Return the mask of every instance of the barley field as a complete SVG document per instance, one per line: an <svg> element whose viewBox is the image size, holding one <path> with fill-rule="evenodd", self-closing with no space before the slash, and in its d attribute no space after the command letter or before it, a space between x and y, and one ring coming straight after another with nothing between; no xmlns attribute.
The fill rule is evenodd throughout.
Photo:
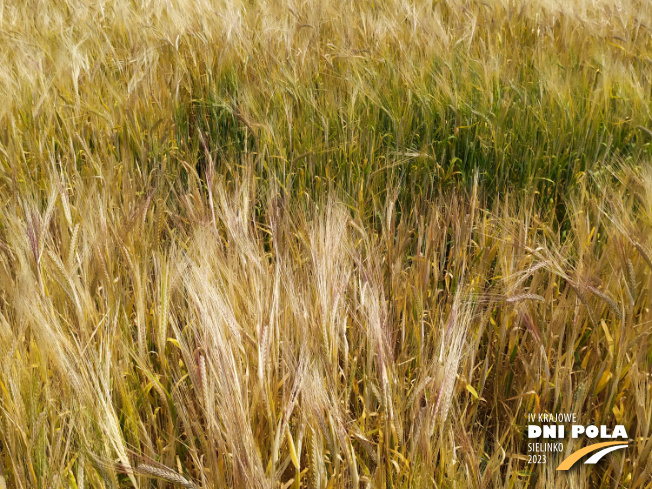
<svg viewBox="0 0 652 489"><path fill-rule="evenodd" d="M367 0L338 2L333 0L0 0L0 489L179 488L473 488L652 488L652 6L648 0ZM587 441L567 438L563 453L548 454L548 464L528 463L528 414L576 412L582 425L624 425L630 446L595 463L559 473L556 465Z"/></svg>

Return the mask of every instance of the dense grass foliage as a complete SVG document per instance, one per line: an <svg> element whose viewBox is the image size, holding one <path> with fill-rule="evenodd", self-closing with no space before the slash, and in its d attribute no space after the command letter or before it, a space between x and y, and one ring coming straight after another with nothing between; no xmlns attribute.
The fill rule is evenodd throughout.
<svg viewBox="0 0 652 489"><path fill-rule="evenodd" d="M652 98L652 12L644 1L507 2L208 2L52 1L0 2L0 326L0 488L235 487L239 488L430 487L605 487L650 488L652 443L652 191L650 110ZM585 424L624 424L632 441L627 450L564 474L554 472L561 459L584 442L570 439L565 451L539 467L526 462L527 413L576 412Z"/></svg>

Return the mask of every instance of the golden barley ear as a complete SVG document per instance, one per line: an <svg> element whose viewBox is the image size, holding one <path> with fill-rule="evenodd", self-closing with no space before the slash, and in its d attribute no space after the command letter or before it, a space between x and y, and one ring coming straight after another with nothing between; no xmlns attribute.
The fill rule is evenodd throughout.
<svg viewBox="0 0 652 489"><path fill-rule="evenodd" d="M650 257L650 252L641 243L637 241L634 245L650 269L651 271L652 269L652 260Z"/></svg>
<svg viewBox="0 0 652 489"><path fill-rule="evenodd" d="M594 287L589 285L585 288L592 293L606 302L615 313L618 317L622 319L622 310L618 307L618 303L611 297L607 294Z"/></svg>
<svg viewBox="0 0 652 489"><path fill-rule="evenodd" d="M156 467L144 464L141 464L135 467L135 472L139 474L157 478L188 489L199 489L196 484L188 480L176 472L166 467Z"/></svg>
<svg viewBox="0 0 652 489"><path fill-rule="evenodd" d="M630 290L630 295L632 299L632 302L634 302L636 298L636 280L633 263L630 258L627 258L627 264L628 282L628 286Z"/></svg>

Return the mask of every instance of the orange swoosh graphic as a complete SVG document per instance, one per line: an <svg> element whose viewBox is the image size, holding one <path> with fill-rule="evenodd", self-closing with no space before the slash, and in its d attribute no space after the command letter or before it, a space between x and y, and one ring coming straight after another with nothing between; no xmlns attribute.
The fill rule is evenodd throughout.
<svg viewBox="0 0 652 489"><path fill-rule="evenodd" d="M606 442L590 445L579 450L573 453L568 457L558 466L556 470L560 470L564 471L569 469L581 458L587 454L605 447L616 445L625 445L628 443L625 441L616 441L612 442Z"/></svg>

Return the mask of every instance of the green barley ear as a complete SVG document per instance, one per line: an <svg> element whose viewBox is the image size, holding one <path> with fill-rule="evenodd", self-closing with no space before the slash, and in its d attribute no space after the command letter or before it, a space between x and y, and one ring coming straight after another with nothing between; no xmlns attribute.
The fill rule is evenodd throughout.
<svg viewBox="0 0 652 489"><path fill-rule="evenodd" d="M313 489L322 489L324 481L323 479L324 475L323 466L323 452L321 439L311 427L309 437L310 467L310 478Z"/></svg>

